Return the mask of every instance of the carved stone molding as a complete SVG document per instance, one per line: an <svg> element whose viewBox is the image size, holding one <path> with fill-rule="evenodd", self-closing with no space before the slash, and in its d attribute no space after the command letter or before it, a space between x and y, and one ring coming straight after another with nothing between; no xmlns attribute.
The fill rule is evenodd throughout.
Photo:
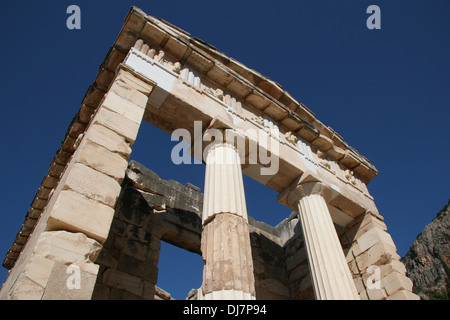
<svg viewBox="0 0 450 320"><path fill-rule="evenodd" d="M329 202L338 195L337 191L332 189L321 182L317 181L300 182L297 180L289 187L281 193L278 198L280 202L284 204L295 211L297 211L298 201L303 198L307 196L316 194L320 195Z"/></svg>

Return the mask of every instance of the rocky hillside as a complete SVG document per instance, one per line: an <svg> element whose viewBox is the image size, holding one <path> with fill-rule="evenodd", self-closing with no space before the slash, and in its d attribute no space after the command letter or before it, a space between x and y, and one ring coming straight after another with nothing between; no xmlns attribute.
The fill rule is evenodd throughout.
<svg viewBox="0 0 450 320"><path fill-rule="evenodd" d="M414 282L414 293L418 294L422 299L441 300L450 300L450 282L449 278L450 274L450 220L449 216L450 206L450 199L449 202L437 215L431 223L427 225L423 231L419 234L402 260L406 267L408 277Z"/></svg>

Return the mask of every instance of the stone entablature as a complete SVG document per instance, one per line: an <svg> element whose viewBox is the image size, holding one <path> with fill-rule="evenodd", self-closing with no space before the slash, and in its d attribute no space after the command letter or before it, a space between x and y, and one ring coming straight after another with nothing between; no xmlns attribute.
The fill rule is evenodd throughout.
<svg viewBox="0 0 450 320"><path fill-rule="evenodd" d="M181 62L169 57L162 49L155 49L144 43L140 38L128 54L137 56L151 64L156 63L167 71L179 74L185 84L200 92L208 95L223 105L230 114L242 120L251 120L259 123L268 121L277 127L277 131L284 131L276 138L281 142L296 146L299 139L303 140L303 143L311 144L315 150L314 163L319 163L322 167L336 173L336 169L347 173L339 175L360 188L371 180L377 172L374 166L343 141L339 144L342 139L334 130L327 128L316 119L308 117L313 124L317 121L317 128L291 110L282 117L256 106L245 98L238 98L236 93L226 85L218 85L213 83L220 83L219 79L208 77L208 70L202 74L198 70L196 65ZM242 104L249 106L259 115L255 117L247 118L242 115ZM244 83L253 90L261 90L252 83ZM283 124L288 120L297 121L296 126ZM306 130L316 132L315 138L311 137L310 133L302 133ZM143 70L132 62L124 63L134 65L136 70ZM320 128L329 131L328 135L320 132ZM283 105L278 100L279 108L284 109ZM303 105L299 104L299 108L307 108ZM367 173L372 169L373 175ZM233 122L239 121L233 118ZM218 62L211 58L216 64ZM153 74L150 78L156 76Z"/></svg>
<svg viewBox="0 0 450 320"><path fill-rule="evenodd" d="M142 41L138 40L135 47L131 48L123 63L133 70L154 81L160 80L148 102L158 109L171 92L175 95L176 81L181 78L181 82L199 94L210 98L222 106L231 119L230 125L234 125L237 131L242 130L252 124L255 128L263 130L280 143L292 149L313 166L312 171L317 171L319 168L333 175L342 183L360 192L370 200L373 200L367 189L366 185L361 178L350 169L345 167L342 163L332 159L329 155L319 149L317 142L311 144L302 138L289 131L283 126L279 127L278 123L265 114L255 116L254 109L246 110L250 108L233 97L230 93L210 84L204 85L205 80L200 77L197 72L190 69L191 67L182 66L177 62L161 59L161 57L167 57L161 49L157 55L155 50L146 45L142 45ZM135 48L143 48L147 52L151 52L150 57ZM175 71L181 70L179 76ZM269 186L275 189L277 187ZM162 73L163 69L166 73Z"/></svg>

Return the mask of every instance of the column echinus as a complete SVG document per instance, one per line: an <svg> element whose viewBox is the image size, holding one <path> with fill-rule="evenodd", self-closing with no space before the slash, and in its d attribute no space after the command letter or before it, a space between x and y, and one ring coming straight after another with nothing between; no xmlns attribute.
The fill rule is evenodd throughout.
<svg viewBox="0 0 450 320"><path fill-rule="evenodd" d="M293 207L297 206L305 243L314 293L317 300L359 300L359 298L339 240L338 236L328 209L326 199L330 197L333 191L320 182L313 181L301 183L295 186L289 193L288 200Z"/></svg>
<svg viewBox="0 0 450 320"><path fill-rule="evenodd" d="M230 129L221 129L224 139L220 142L216 140L208 146L204 153L206 165L205 184L202 222L203 226L201 245L202 254L205 264L203 272L203 280L200 297L206 300L255 300L253 265L250 242L247 213L241 166L239 154L235 143L225 137L234 136L235 132ZM205 132L204 139L210 141L211 128Z"/></svg>

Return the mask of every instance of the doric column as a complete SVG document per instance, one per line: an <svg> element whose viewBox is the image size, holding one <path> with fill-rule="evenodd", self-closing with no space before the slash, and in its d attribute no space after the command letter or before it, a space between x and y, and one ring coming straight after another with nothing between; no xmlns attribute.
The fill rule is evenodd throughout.
<svg viewBox="0 0 450 320"><path fill-rule="evenodd" d="M296 202L301 223L309 264L310 272L315 294L317 300L359 300L359 298L337 234L327 206L326 200L327 196L331 194L331 190L319 182L307 182L296 186L290 193L289 200Z"/></svg>
<svg viewBox="0 0 450 320"><path fill-rule="evenodd" d="M248 226L246 205L239 154L234 144L225 141L211 145L206 154L206 168L203 213L203 226L201 248L205 264L201 292L202 299L213 299L217 300L230 299L255 299L253 267Z"/></svg>

